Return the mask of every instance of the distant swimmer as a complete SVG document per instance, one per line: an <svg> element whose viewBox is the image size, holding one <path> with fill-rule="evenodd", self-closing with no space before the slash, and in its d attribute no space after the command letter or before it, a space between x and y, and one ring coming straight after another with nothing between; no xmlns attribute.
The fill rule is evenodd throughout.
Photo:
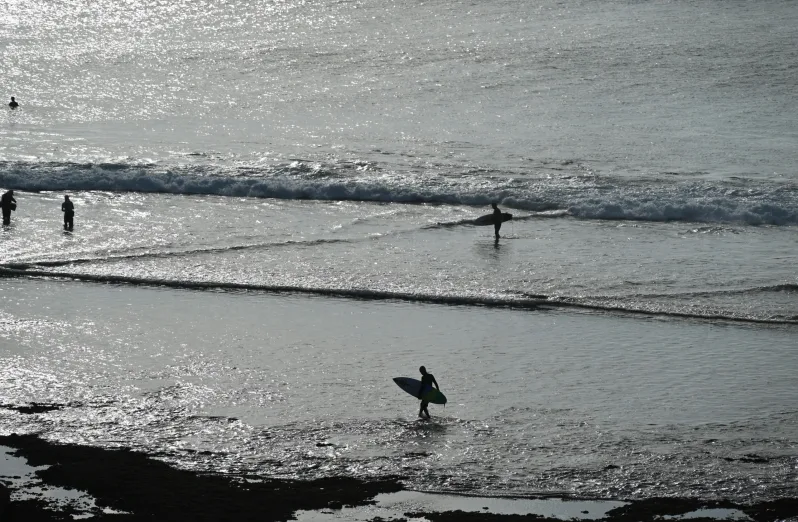
<svg viewBox="0 0 798 522"><path fill-rule="evenodd" d="M13 196L14 194L13 190L9 190L3 194L0 198L0 207L2 210L3 221L3 225L10 225L10 220L11 212L16 210L16 201Z"/></svg>
<svg viewBox="0 0 798 522"><path fill-rule="evenodd" d="M496 203L492 203L493 213L493 221L496 241L500 238L499 232L502 224L502 212L498 207Z"/></svg>
<svg viewBox="0 0 798 522"><path fill-rule="evenodd" d="M426 414L426 418L429 419L430 415L427 409L429 402L421 398L427 388L431 389L433 385L439 390L440 389L433 375L427 372L425 367L421 366L419 370L422 375L421 381L422 385L421 385L418 398L421 399L421 403L418 416L423 418L422 413Z"/></svg>
<svg viewBox="0 0 798 522"><path fill-rule="evenodd" d="M64 201L61 206L61 209L64 214L64 229L69 231L73 231L74 206L73 202L71 202L68 195L64 195Z"/></svg>
<svg viewBox="0 0 798 522"><path fill-rule="evenodd" d="M10 103L8 104L11 109L15 109L19 106L18 102L15 101L15 97L12 96L11 99Z"/></svg>

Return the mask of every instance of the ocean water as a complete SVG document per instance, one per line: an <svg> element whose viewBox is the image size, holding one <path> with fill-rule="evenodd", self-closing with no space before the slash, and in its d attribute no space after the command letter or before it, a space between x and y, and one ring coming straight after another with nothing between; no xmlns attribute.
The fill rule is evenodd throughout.
<svg viewBox="0 0 798 522"><path fill-rule="evenodd" d="M19 206L0 236L0 383L4 403L53 402L67 406L45 414L0 413L0 432L35 431L53 439L141 448L186 467L275 476L402 474L414 489L492 494L568 493L615 498L678 495L754 500L796 495L798 259L798 99L798 6L786 1L510 2L274 1L143 1L4 2L0 27L2 96L16 96L20 109L0 111L0 189L14 189ZM414 375L421 363L435 373L451 401L430 424L415 421L415 405L389 378ZM492 227L472 226L494 201L514 216L494 242ZM76 204L75 231L62 232L60 203L67 192Z"/></svg>
<svg viewBox="0 0 798 522"><path fill-rule="evenodd" d="M54 440L140 449L186 468L254 477L404 476L408 487L423 491L495 495L565 494L604 498L640 498L672 495L751 502L796 494L795 327L723 324L553 311L502 310L482 307L284 295L261 292L222 292L15 278L2 282L7 305L0 322L5 343L1 387L6 404L54 403L64 408L32 416L0 408L1 433L39 433ZM416 376L420 363L433 373L450 401L445 407L431 405L432 421L417 419L418 402L391 382L393 376Z"/></svg>

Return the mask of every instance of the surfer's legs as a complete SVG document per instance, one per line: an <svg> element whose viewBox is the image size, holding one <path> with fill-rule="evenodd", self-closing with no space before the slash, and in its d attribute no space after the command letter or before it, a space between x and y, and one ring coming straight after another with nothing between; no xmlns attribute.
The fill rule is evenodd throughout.
<svg viewBox="0 0 798 522"><path fill-rule="evenodd" d="M427 409L427 407L429 403L426 401L422 400L418 416L423 418L424 414L426 414L426 418L430 418L430 415Z"/></svg>
<svg viewBox="0 0 798 522"><path fill-rule="evenodd" d="M69 213L65 213L64 218L64 229L67 230L73 230L73 214Z"/></svg>
<svg viewBox="0 0 798 522"><path fill-rule="evenodd" d="M9 208L9 210L3 209L2 213L3 215L3 225L8 225L10 224L10 220L11 212Z"/></svg>
<svg viewBox="0 0 798 522"><path fill-rule="evenodd" d="M499 231L501 227L501 223L494 223L495 236L498 240L499 236L500 238Z"/></svg>

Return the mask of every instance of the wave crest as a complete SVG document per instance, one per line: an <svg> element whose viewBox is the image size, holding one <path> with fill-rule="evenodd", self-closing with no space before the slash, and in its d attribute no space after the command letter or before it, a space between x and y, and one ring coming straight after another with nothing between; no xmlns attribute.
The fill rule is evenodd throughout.
<svg viewBox="0 0 798 522"><path fill-rule="evenodd" d="M543 177L534 174L501 176L471 171L455 175L444 175L431 172L390 172L374 166L366 171L351 168L350 163L324 165L294 160L288 165L266 167L195 165L165 167L148 164L0 163L0 186L27 191L87 191L144 192L286 199L341 200L486 206L495 201L509 208L538 213L549 212L551 217L569 216L584 219L650 221L678 221L759 225L798 225L798 185L757 180L724 180L690 179L673 181L672 177L630 178L594 175Z"/></svg>

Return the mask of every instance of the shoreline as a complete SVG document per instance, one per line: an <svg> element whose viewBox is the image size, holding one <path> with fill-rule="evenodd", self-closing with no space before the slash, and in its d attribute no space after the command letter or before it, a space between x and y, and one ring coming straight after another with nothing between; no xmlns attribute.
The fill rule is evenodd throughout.
<svg viewBox="0 0 798 522"><path fill-rule="evenodd" d="M35 478L40 481L42 493L9 500L13 490L8 479L21 479L18 475L9 477L0 467L0 514L3 521L25 521L29 522L73 520L77 517L100 521L167 521L185 519L200 521L281 521L294 519L298 511L303 513L301 520L340 519L341 510L375 505L377 496L406 491L399 475L365 480L346 477L323 478L307 481L282 479L242 480L222 474L206 474L177 469L148 455L125 449L109 449L51 442L34 435L17 435L0 436L0 444L12 450L11 455L25 459L28 466L36 467ZM643 500L618 499L598 520L609 522L638 522L660 520L665 516L678 518L690 513L690 520L728 520L733 510L756 522L773 522L798 516L798 498L784 498L742 506L729 501L708 501L692 498L651 498ZM520 514L468 511L465 495L460 509L404 511L399 503L393 515L387 519L377 516L361 520L376 522L383 520L410 521L415 520L481 522L523 521L554 522L564 519L535 513ZM81 491L94 499L94 506L87 510L80 510L73 504L62 505L54 511L52 499L47 500L47 490L59 488ZM561 498L561 502L601 502L594 499ZM597 517L569 518L575 522L593 521ZM617 501L626 503L618 508Z"/></svg>

